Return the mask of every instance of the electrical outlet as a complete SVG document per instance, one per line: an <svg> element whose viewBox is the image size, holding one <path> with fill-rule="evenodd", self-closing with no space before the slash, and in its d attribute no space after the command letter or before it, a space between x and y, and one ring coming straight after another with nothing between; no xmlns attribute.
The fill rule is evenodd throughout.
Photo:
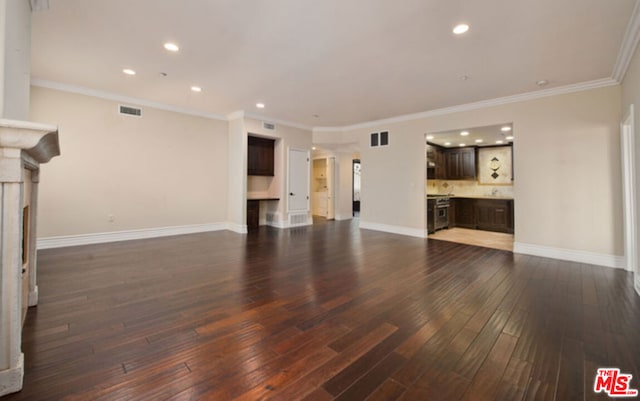
<svg viewBox="0 0 640 401"><path fill-rule="evenodd" d="M108 217L108 221L109 223L113 223L115 220L115 216L113 214L109 214Z"/></svg>

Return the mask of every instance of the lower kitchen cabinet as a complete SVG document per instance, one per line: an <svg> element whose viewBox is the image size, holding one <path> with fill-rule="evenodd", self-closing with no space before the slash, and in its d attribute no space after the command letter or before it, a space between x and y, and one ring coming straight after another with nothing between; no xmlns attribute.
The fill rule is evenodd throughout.
<svg viewBox="0 0 640 401"><path fill-rule="evenodd" d="M475 199L469 198L454 198L452 204L454 211L452 214L454 219L454 225L457 227L476 229L474 207Z"/></svg>
<svg viewBox="0 0 640 401"><path fill-rule="evenodd" d="M477 199L475 206L475 217L477 229L491 231L510 233L513 233L513 200L479 199Z"/></svg>
<svg viewBox="0 0 640 401"><path fill-rule="evenodd" d="M452 198L450 215L451 221L451 226L497 232L514 233L513 214L513 200L495 199L458 198Z"/></svg>

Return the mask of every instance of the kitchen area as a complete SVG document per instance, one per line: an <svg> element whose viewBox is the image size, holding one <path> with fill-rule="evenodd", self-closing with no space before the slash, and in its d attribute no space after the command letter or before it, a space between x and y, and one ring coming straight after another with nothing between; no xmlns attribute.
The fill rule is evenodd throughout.
<svg viewBox="0 0 640 401"><path fill-rule="evenodd" d="M513 146L514 136L512 124L506 124L471 128L430 134L426 135L426 191L427 229L429 238L501 249L511 251L513 247L514 217L513 185L514 181L513 166Z"/></svg>

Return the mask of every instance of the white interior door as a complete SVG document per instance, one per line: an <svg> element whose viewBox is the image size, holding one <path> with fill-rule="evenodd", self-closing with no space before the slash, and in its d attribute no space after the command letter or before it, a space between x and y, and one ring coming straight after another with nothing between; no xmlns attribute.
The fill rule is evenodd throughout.
<svg viewBox="0 0 640 401"><path fill-rule="evenodd" d="M309 212L309 205L310 165L309 152L307 151L290 148L288 154L287 192L288 196L288 212Z"/></svg>
<svg viewBox="0 0 640 401"><path fill-rule="evenodd" d="M332 158L327 158L326 175L327 179L327 219L335 219L335 181L336 183L335 174L335 157L330 157Z"/></svg>

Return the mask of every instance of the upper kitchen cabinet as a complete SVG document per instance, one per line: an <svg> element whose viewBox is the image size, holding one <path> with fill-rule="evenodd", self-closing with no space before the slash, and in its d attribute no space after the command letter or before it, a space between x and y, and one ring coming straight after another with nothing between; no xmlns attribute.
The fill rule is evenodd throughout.
<svg viewBox="0 0 640 401"><path fill-rule="evenodd" d="M475 148L471 147L464 147L462 148L447 149L445 153L446 165L446 178L452 180L476 180L476 159Z"/></svg>
<svg viewBox="0 0 640 401"><path fill-rule="evenodd" d="M271 139L249 136L248 139L248 157L247 174L254 176L274 176L274 156L275 140Z"/></svg>
<svg viewBox="0 0 640 401"><path fill-rule="evenodd" d="M436 145L427 144L427 178L440 180L447 179L446 166L445 156L444 149Z"/></svg>

